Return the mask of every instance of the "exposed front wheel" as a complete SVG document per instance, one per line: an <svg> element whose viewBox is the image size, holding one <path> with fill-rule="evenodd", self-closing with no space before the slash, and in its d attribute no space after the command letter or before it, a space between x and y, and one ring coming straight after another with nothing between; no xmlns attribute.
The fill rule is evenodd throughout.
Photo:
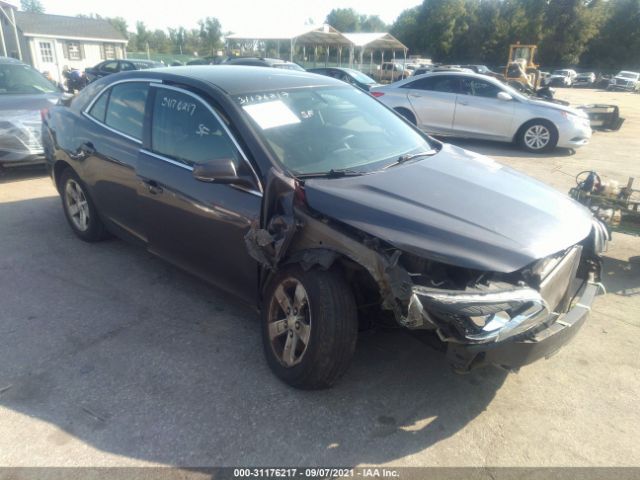
<svg viewBox="0 0 640 480"><path fill-rule="evenodd" d="M556 129L550 122L543 120L537 120L529 123L521 128L518 141L522 148L533 153L540 153L550 151L557 145L558 139L558 134Z"/></svg>
<svg viewBox="0 0 640 480"><path fill-rule="evenodd" d="M358 327L355 300L348 284L338 272L315 269L305 271L298 267L291 267L277 273L266 288L262 310L262 332L265 355L270 368L284 382L294 387L304 389L318 389L331 387L345 372L351 361L355 348Z"/></svg>
<svg viewBox="0 0 640 480"><path fill-rule="evenodd" d="M89 242L95 242L103 239L107 236L107 232L98 215L95 207L84 185L76 174L68 167L63 173L60 180L62 201L64 212L69 224L76 235L83 240Z"/></svg>

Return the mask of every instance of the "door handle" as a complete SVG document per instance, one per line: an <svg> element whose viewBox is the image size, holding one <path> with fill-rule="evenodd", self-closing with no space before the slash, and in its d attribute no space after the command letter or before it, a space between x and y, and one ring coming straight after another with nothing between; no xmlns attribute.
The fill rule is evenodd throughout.
<svg viewBox="0 0 640 480"><path fill-rule="evenodd" d="M159 186L156 181L152 180L145 180L147 181L143 181L149 192L150 193L154 195L161 194L163 191L162 187Z"/></svg>
<svg viewBox="0 0 640 480"><path fill-rule="evenodd" d="M414 93L408 95L411 97L418 98L422 96L418 94L412 94Z"/></svg>
<svg viewBox="0 0 640 480"><path fill-rule="evenodd" d="M468 105L468 102L461 101L457 102L461 105L466 106Z"/></svg>

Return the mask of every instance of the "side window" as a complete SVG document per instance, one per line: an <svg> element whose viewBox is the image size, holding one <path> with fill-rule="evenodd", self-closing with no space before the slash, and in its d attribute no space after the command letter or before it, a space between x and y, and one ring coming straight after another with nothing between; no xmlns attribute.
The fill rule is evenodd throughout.
<svg viewBox="0 0 640 480"><path fill-rule="evenodd" d="M476 79L468 78L461 79L462 93L479 97L490 98L497 98L498 93L502 90L498 87L488 82Z"/></svg>
<svg viewBox="0 0 640 480"><path fill-rule="evenodd" d="M105 72L112 73L117 72L118 70L118 63L114 61L115 62L107 62L101 65L100 70Z"/></svg>
<svg viewBox="0 0 640 480"><path fill-rule="evenodd" d="M418 90L433 91L445 93L458 93L458 79L454 76L432 76L425 78L421 78L407 84L403 85L403 88L417 89Z"/></svg>
<svg viewBox="0 0 640 480"><path fill-rule="evenodd" d="M234 158L236 165L240 165L240 155L233 143L218 120L204 104L190 95L177 91L164 88L158 88L155 95L153 111L151 139L152 151L189 165L225 158Z"/></svg>
<svg viewBox="0 0 640 480"><path fill-rule="evenodd" d="M111 90L107 90L107 91L103 93L93 105L91 109L88 113L94 118L104 123L106 113L108 98Z"/></svg>
<svg viewBox="0 0 640 480"><path fill-rule="evenodd" d="M144 116L144 109L149 87L147 83L137 82L131 82L116 85L112 87L108 106L107 110L105 123L111 127L138 140L142 139Z"/></svg>
<svg viewBox="0 0 640 480"><path fill-rule="evenodd" d="M123 71L136 70L136 68L133 63L124 61L120 63L120 70Z"/></svg>

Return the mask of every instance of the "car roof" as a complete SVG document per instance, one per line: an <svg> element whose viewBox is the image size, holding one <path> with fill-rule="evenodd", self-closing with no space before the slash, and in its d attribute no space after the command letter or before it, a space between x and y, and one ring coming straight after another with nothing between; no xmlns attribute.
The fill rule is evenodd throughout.
<svg viewBox="0 0 640 480"><path fill-rule="evenodd" d="M27 65L17 59L10 57L0 56L0 63L9 64L20 64Z"/></svg>
<svg viewBox="0 0 640 480"><path fill-rule="evenodd" d="M344 82L328 77L302 71L288 70L251 66L223 65L200 65L168 67L128 72L123 74L109 75L115 79L120 79L141 77L148 78L153 75L161 79L176 80L176 77L193 79L211 84L231 95L242 93L274 91L272 90L299 88L317 86L345 86Z"/></svg>

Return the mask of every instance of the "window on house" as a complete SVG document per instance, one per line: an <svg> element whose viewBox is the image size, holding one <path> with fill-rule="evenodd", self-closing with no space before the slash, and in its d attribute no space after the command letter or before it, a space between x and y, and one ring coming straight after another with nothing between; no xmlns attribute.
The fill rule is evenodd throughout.
<svg viewBox="0 0 640 480"><path fill-rule="evenodd" d="M50 42L39 42L40 51L42 62L49 63L53 63L53 54L52 47Z"/></svg>
<svg viewBox="0 0 640 480"><path fill-rule="evenodd" d="M81 60L82 58L80 46L81 45L77 42L68 42L67 44L67 48L68 58L71 60Z"/></svg>
<svg viewBox="0 0 640 480"><path fill-rule="evenodd" d="M111 44L104 44L104 49L105 59L109 60L116 59L116 54L115 45Z"/></svg>

